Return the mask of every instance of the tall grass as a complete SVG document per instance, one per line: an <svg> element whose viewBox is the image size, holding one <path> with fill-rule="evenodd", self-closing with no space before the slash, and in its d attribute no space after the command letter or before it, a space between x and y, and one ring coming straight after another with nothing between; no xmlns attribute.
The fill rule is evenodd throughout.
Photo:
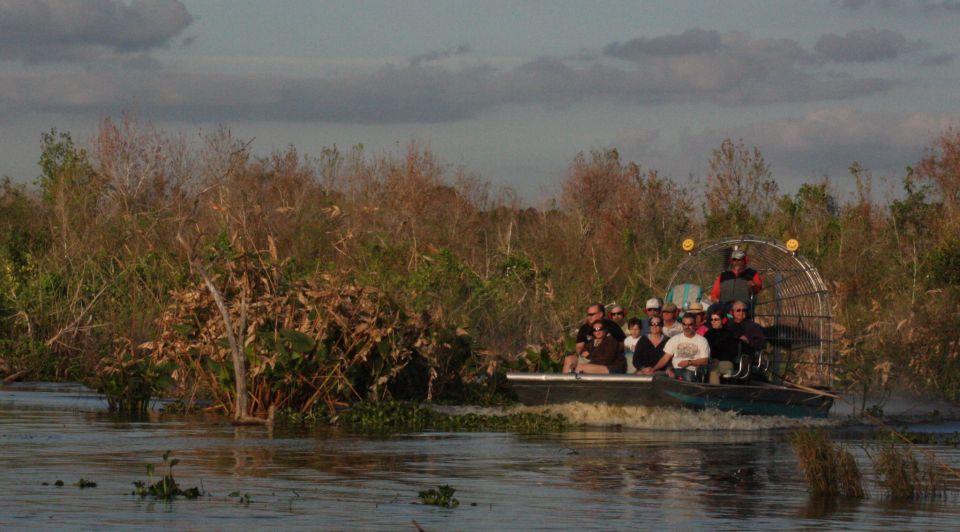
<svg viewBox="0 0 960 532"><path fill-rule="evenodd" d="M791 433L791 444L796 452L802 473L813 494L821 496L839 496L855 498L863 498L865 494L862 483L862 477L855 459L851 453L842 447L835 445L827 432L821 429L802 429Z"/></svg>

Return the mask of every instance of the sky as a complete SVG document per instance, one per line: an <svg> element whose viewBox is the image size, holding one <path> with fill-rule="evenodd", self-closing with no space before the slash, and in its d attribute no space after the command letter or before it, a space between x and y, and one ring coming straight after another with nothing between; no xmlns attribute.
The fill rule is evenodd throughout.
<svg viewBox="0 0 960 532"><path fill-rule="evenodd" d="M616 148L624 158L679 181L706 176L711 152L727 137L761 149L784 193L827 176L839 192L852 190L848 167L855 161L894 188L943 131L960 123L960 38L960 0L658 1L486 1L129 0L0 0L0 174L30 184L37 176L41 134L53 128L69 132L82 145L90 141L100 119L125 114L193 139L225 126L263 155L292 145L302 153L318 155L324 146L348 149L361 143L370 156L404 153L411 141L429 148L441 160L537 202L556 194L577 152Z"/></svg>

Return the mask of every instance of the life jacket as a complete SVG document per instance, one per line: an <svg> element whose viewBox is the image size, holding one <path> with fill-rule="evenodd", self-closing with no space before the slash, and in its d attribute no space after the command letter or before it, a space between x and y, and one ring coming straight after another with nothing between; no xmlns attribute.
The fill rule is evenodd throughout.
<svg viewBox="0 0 960 532"><path fill-rule="evenodd" d="M753 280L758 273L751 268L746 268L740 272L739 276L731 270L727 270L721 273L719 278L720 284L720 291L719 302L723 303L727 303L738 300L745 302L749 302L752 295L748 282Z"/></svg>

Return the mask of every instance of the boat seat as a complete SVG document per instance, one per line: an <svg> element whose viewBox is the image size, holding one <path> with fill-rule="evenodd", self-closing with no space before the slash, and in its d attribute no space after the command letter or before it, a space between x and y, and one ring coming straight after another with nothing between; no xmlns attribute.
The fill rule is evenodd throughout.
<svg viewBox="0 0 960 532"><path fill-rule="evenodd" d="M753 374L765 374L769 366L769 356L763 351L758 351L752 358L750 355L742 354L738 356L738 362L734 365L734 369L721 374L722 379L730 381L741 381L747 379Z"/></svg>
<svg viewBox="0 0 960 532"><path fill-rule="evenodd" d="M690 283L684 283L673 286L669 289L665 298L665 303L674 303L679 308L684 311L689 308L690 304L696 302L700 302L703 292L702 288L698 285Z"/></svg>

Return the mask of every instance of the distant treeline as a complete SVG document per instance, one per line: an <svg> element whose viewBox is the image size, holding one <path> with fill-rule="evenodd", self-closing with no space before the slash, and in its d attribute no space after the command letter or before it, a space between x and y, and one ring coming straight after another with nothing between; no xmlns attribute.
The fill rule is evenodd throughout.
<svg viewBox="0 0 960 532"><path fill-rule="evenodd" d="M960 133L947 130L902 178L903 194L883 204L873 200L871 173L854 162L850 169L857 191L841 200L827 179L812 180L793 194L782 194L760 151L727 139L710 155L709 173L702 182L679 182L622 159L615 150L576 154L557 198L536 208L462 169L438 161L430 151L412 144L405 155L369 157L360 147L344 153L332 147L311 158L291 148L265 157L253 157L249 144L222 130L206 136L200 146L127 117L120 121L105 119L89 146L78 146L69 134L52 131L43 135L39 177L34 187L4 181L0 193L0 354L9 372L31 379L77 379L93 383L115 357L167 356L173 330L182 333L185 349L199 349L212 329L207 325L223 318L214 304L197 308L207 277L223 292L253 373L261 370L251 336L258 330L274 330L273 346L294 353L333 353L333 347L311 344L293 330L322 341L318 315L364 321L345 307L361 300L380 315L374 342L393 337L387 349L415 352L431 337L437 356L461 356L444 378L438 361L427 356L433 396L444 382L483 380L505 365L549 366L561 359L566 337L582 317L587 302L619 302L635 313L649 296L661 295L682 254L679 242L750 233L797 240L830 285L840 332L837 346L842 384L868 390L896 383L956 401L960 389ZM393 385L404 376L376 366L354 343L336 348L366 365L364 378L349 376L350 365L338 366L346 390L363 382L365 390L338 391L340 397L390 394L373 381ZM199 372L180 384L183 393L210 394ZM257 409L279 401L276 386L268 385L254 395ZM321 313L309 294L326 294L340 302ZM257 297L271 296L275 310L257 315ZM418 340L395 335L395 327L421 327ZM223 338L209 337L209 349L229 349ZM266 323L277 313L288 312L282 323ZM196 362L201 367L214 379L219 369Z"/></svg>

